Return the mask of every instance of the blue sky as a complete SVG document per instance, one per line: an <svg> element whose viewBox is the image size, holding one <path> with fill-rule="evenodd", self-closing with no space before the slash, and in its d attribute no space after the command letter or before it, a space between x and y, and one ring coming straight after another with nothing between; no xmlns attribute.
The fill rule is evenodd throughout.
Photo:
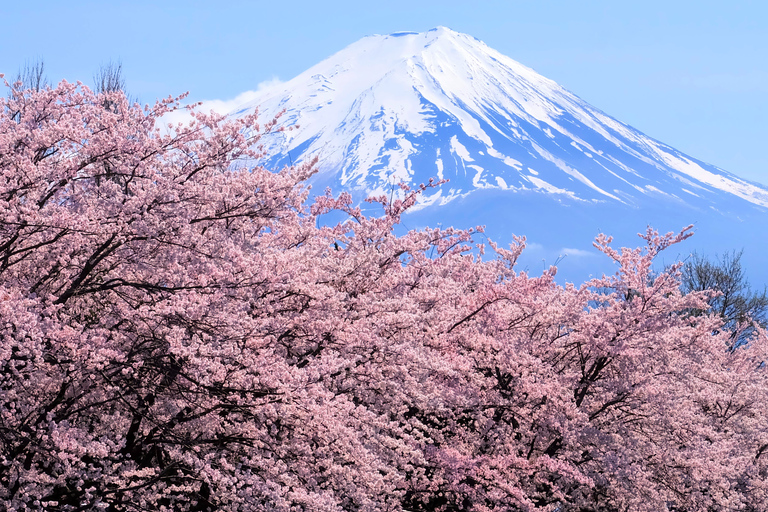
<svg viewBox="0 0 768 512"><path fill-rule="evenodd" d="M101 63L121 59L130 93L147 103L161 96L189 91L191 100L230 99L271 79L287 80L365 35L405 30L422 31L441 25L475 36L505 54L556 81L603 111L682 151L748 179L768 184L768 68L767 1L579 1L418 1L233 1L61 1L1 2L0 71L12 76L27 61L43 58L50 79L80 80L90 85Z"/></svg>

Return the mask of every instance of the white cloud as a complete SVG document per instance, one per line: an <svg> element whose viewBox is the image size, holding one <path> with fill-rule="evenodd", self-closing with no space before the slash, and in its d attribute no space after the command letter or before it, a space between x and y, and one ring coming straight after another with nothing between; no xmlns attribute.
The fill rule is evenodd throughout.
<svg viewBox="0 0 768 512"><path fill-rule="evenodd" d="M235 111L243 105L255 100L269 91L278 88L283 82L275 77L269 80L259 83L256 90L246 91L237 95L235 98L223 100L219 99L203 100L201 105L197 106L196 110L202 112L206 112L212 111L222 114L229 114ZM180 122L187 123L192 120L188 110L185 107L161 117L164 123L170 123L175 125Z"/></svg>
<svg viewBox="0 0 768 512"><path fill-rule="evenodd" d="M526 241L526 251L541 251L545 250L545 247L540 243L534 242L530 242Z"/></svg>
<svg viewBox="0 0 768 512"><path fill-rule="evenodd" d="M596 256L595 251L591 251L574 248L564 248L559 251L562 256L566 256L570 257L579 258L591 257Z"/></svg>

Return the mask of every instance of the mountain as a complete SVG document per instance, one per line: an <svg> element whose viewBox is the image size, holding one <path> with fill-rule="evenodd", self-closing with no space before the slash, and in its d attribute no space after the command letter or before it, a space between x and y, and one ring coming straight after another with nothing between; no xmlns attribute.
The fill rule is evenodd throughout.
<svg viewBox="0 0 768 512"><path fill-rule="evenodd" d="M534 259L553 260L565 255L560 268L572 266L571 260L591 260L590 241L600 231L622 235L644 231L646 223L673 231L693 222L701 235L691 248L711 253L745 247L745 262L762 251L755 241L768 237L768 189L686 155L605 114L562 87L468 35L440 27L424 33L405 32L365 37L292 79L268 90L236 113L243 114L257 107L266 119L285 109L280 124L299 128L273 134L264 141L269 158L261 163L274 169L318 155L320 162L314 186L351 191L359 200L368 195L390 194L399 181L417 185L433 177L450 182L427 192L414 213L405 218L408 226L439 223L465 226L484 223L495 239L508 240L512 233L528 235ZM622 238L627 245L637 245L637 240Z"/></svg>

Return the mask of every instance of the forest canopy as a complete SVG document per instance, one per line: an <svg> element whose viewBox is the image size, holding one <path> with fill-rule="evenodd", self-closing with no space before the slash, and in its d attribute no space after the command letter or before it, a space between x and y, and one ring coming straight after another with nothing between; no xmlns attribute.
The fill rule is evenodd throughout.
<svg viewBox="0 0 768 512"><path fill-rule="evenodd" d="M708 310L709 290L681 290L681 264L654 271L654 257L690 234L643 233L640 249L612 248L610 237L600 236L594 245L616 264L617 273L581 284L561 286L554 281L555 267L535 277L514 269L525 239L521 237L506 250L492 243L476 247L472 230L424 229L397 236L392 229L421 191L404 189L401 199L372 198L384 207L380 216L364 215L346 193L307 200L312 163L275 171L244 165L260 157L259 138L276 127L275 122L194 112L192 123L168 128L161 120L181 99L169 98L147 107L131 104L117 87L98 93L69 82L25 90L5 83L10 92L0 102L0 503L7 510L502 511L642 511L763 510L768 500L768 397L765 330L753 323L744 336L729 319ZM331 211L345 214L343 222L328 226L317 220Z"/></svg>

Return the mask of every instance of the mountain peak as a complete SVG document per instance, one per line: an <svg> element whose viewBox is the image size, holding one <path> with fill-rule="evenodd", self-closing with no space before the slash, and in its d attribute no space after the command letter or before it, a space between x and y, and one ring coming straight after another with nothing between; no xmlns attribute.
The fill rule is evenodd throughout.
<svg viewBox="0 0 768 512"><path fill-rule="evenodd" d="M443 26L437 26L427 31L429 32L446 33L455 34L459 34L459 33L447 27Z"/></svg>
<svg viewBox="0 0 768 512"><path fill-rule="evenodd" d="M407 37L412 36L416 39L420 39L428 44L428 43L437 39L450 39L457 42L461 41L466 44L485 44L478 39L470 35L456 31L448 27L442 26L438 26L424 32L400 31L384 35L383 37L397 38L398 37ZM381 37L383 36L370 36L373 37Z"/></svg>
<svg viewBox="0 0 768 512"><path fill-rule="evenodd" d="M438 26L424 32L404 31L399 31L388 34L380 35L374 35L368 37L385 37L389 38L408 37L414 36L417 38L428 40L434 40L435 38L446 37L455 37L459 36L468 37L472 37L443 26Z"/></svg>

